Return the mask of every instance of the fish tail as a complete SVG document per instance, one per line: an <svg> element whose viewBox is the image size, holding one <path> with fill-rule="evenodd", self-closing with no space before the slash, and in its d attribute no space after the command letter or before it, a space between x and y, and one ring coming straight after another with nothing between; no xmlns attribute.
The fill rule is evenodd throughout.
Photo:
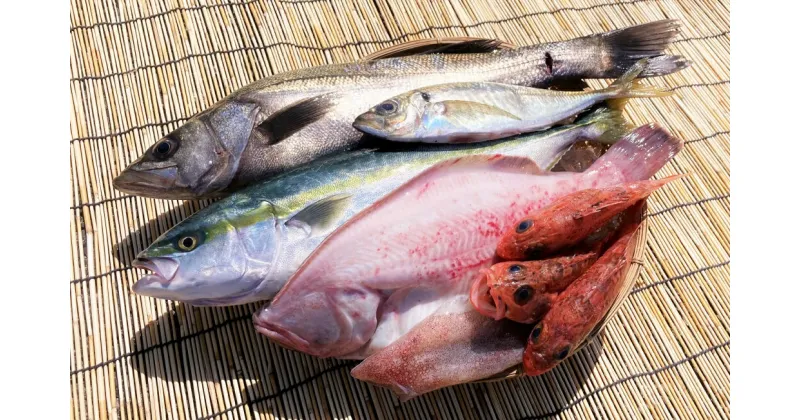
<svg viewBox="0 0 800 420"><path fill-rule="evenodd" d="M662 20L607 32L600 35L602 53L611 59L607 71L609 77L618 77L619 73L630 67L643 58L656 58L648 62L642 72L641 77L661 76L681 70L692 63L681 56L663 55L664 51L676 38L680 29L680 23L676 20ZM618 75L612 75L616 71Z"/></svg>
<svg viewBox="0 0 800 420"><path fill-rule="evenodd" d="M648 124L637 128L616 143L588 169L591 170L612 170L621 174L626 182L638 181L650 178L683 148L683 141L673 136L657 124Z"/></svg>
<svg viewBox="0 0 800 420"><path fill-rule="evenodd" d="M645 69L649 60L645 58L638 61L618 79L606 88L601 91L610 97L607 101L610 108L622 110L626 104L629 98L654 97L658 97L671 95L671 92L655 87L643 85L638 78Z"/></svg>
<svg viewBox="0 0 800 420"><path fill-rule="evenodd" d="M597 141L604 144L613 144L626 134L633 128L623 115L622 111L604 106L600 106L585 115L574 123L579 124L583 123L591 125L597 129L599 134L593 140Z"/></svg>

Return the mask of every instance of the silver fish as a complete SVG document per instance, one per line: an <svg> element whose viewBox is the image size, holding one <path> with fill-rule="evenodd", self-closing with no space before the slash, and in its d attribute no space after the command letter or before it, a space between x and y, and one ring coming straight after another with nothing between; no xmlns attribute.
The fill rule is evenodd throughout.
<svg viewBox="0 0 800 420"><path fill-rule="evenodd" d="M363 132L392 141L438 143L467 143L491 140L527 132L540 131L567 120L594 104L607 100L624 101L628 98L665 96L671 93L659 89L640 85L636 78L646 67L647 58L636 63L619 79L606 88L585 92L559 91L522 86L487 82L452 83L425 87L407 92L384 101L357 117L353 126Z"/></svg>
<svg viewBox="0 0 800 420"><path fill-rule="evenodd" d="M421 172L444 160L476 154L498 154L529 157L542 167L550 167L571 144L587 139L613 143L630 129L620 112L600 106L572 124L547 131L499 141L465 145L419 145L399 151L356 151L321 159L310 164L254 185L217 202L191 216L165 233L137 256L133 266L153 271L133 285L134 292L143 295L186 302L198 305L231 305L271 299L306 258L334 229L359 212Z"/></svg>
<svg viewBox="0 0 800 420"><path fill-rule="evenodd" d="M308 68L274 75L245 86L199 114L154 144L114 180L114 186L121 191L154 198L187 199L217 196L309 162L322 156L363 147L371 141L351 126L356 117L384 99L414 89L434 84L483 81L541 87L582 78L618 78L639 59L653 57L641 77L665 75L686 68L690 63L681 56L661 55L678 34L678 22L665 20L580 38L513 49L497 50L499 43L469 41L456 53L422 54ZM465 53L464 50L493 52Z"/></svg>

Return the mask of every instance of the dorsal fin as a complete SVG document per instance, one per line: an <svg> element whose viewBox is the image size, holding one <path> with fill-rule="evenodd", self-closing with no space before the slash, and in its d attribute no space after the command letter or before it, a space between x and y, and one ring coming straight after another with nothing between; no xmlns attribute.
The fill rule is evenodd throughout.
<svg viewBox="0 0 800 420"><path fill-rule="evenodd" d="M527 157L495 154L493 155L474 155L450 159L436 164L424 171L408 182L406 185L412 184L423 178L429 177L433 174L443 171L447 171L465 169L471 169L483 167L504 172L539 174L545 174L533 160Z"/></svg>
<svg viewBox="0 0 800 420"><path fill-rule="evenodd" d="M494 51L500 49L513 49L517 48L513 44L495 39L490 39L470 37L454 37L450 38L421 39L409 41L379 50L362 58L361 61L370 61L379 59L436 53L445 54L472 53L485 53Z"/></svg>

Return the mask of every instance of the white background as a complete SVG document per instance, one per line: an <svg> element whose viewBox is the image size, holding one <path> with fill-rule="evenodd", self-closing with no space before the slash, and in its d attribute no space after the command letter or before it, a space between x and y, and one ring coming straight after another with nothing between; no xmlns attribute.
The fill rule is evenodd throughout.
<svg viewBox="0 0 800 420"><path fill-rule="evenodd" d="M800 186L800 91L798 12L791 2L742 1L732 4L731 162L732 174L731 249L732 315L731 406L733 418L784 418L798 411L798 335L800 307ZM70 188L68 159L69 89L67 82L69 70L68 0L29 2L4 2L0 30L3 47L2 74L0 181L2 187L2 289L2 385L2 418L66 418L69 402L68 349L71 327L67 280L70 264L70 250L67 238L69 220L66 210Z"/></svg>

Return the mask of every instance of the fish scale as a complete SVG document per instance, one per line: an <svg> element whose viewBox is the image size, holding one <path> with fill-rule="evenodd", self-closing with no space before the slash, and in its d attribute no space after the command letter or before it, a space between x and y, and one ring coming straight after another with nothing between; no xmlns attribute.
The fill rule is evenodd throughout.
<svg viewBox="0 0 800 420"><path fill-rule="evenodd" d="M359 151L326 158L260 183L216 202L194 214L162 235L136 257L134 265L154 272L139 280L132 289L138 294L202 305L231 305L271 299L306 258L333 229L419 173L439 162L455 157L486 153L529 157L543 166L550 166L572 144L587 138L613 144L628 128L620 112L600 107L571 125L545 132L494 142L470 145L420 145L393 151L381 150ZM187 252L176 245L184 237L203 239L197 248ZM333 205L331 199L337 197L345 200ZM398 223L410 223L414 221L402 219Z"/></svg>
<svg viewBox="0 0 800 420"><path fill-rule="evenodd" d="M441 306L407 331L395 331L393 336L386 329L401 328L398 323L378 326L376 332L381 334L381 345L393 337L398 337L384 348L372 345L365 354L367 358L350 372L354 378L390 388L402 401L444 387L489 378L521 363L525 356L526 370L529 364L525 338L532 332L531 326L506 320L496 321L477 312L472 306L466 293L449 294L447 289L442 289ZM642 126L613 146L585 172L571 175L575 178L587 178L573 184L576 189L585 189L587 185L610 184L649 178L681 149L683 143L656 126ZM578 327L583 328L572 337L573 351L590 330L597 325L617 300L620 278L597 278L597 282L604 283L610 279L609 287L592 289L593 279L584 277L582 289L594 294L593 302L603 302L592 310L592 320ZM254 318L258 331L269 334L269 308L265 308ZM546 184L568 186L569 175L562 177L549 175L536 177ZM562 316L571 312L570 305L564 304L556 311L563 315L555 322L576 324L574 319ZM291 281L283 291L294 300L300 298L297 293L290 294L293 285ZM394 205L399 206L408 201L399 197ZM550 203L558 197L552 196L548 199L539 199ZM471 188L459 192L469 196ZM638 215L637 209L632 209L630 215ZM279 337L272 337L286 345ZM480 190L480 195L486 194L486 190ZM280 296L274 302L279 306ZM313 353L314 349L301 349ZM498 207L504 203L492 203ZM315 255L308 262L313 263ZM574 286L573 282L565 291Z"/></svg>
<svg viewBox="0 0 800 420"><path fill-rule="evenodd" d="M485 81L509 84L542 87L583 78L617 78L639 59L653 57L642 75L646 77L670 74L690 65L683 57L662 54L678 34L678 22L665 20L570 40L502 50L472 48L482 53L421 54L354 63L334 64L296 70L271 76L243 87L197 115L158 141L114 179L114 188L127 193L149 197L171 199L191 199L215 197L237 190L256 181L267 179L322 157L368 146L371 141L351 126L356 117L387 98L432 84Z"/></svg>
<svg viewBox="0 0 800 420"><path fill-rule="evenodd" d="M421 287L443 291L443 297L449 297L452 290L466 291L481 269L491 266L499 237L519 219L534 210L542 208L560 197L582 189L601 187L648 178L681 148L682 143L658 127L651 125L638 128L616 144L586 171L581 173L543 172L528 158L497 155L483 155L460 157L442 162L423 172L347 221L317 247L270 304L254 315L256 329L282 345L320 357L340 357L356 353L369 342L378 325L383 300L390 291ZM418 247L447 249L444 258L423 252L410 256ZM357 312L357 318L343 312L344 306ZM354 290L363 298L356 300L350 299ZM488 222L496 223L498 228L486 230Z"/></svg>

